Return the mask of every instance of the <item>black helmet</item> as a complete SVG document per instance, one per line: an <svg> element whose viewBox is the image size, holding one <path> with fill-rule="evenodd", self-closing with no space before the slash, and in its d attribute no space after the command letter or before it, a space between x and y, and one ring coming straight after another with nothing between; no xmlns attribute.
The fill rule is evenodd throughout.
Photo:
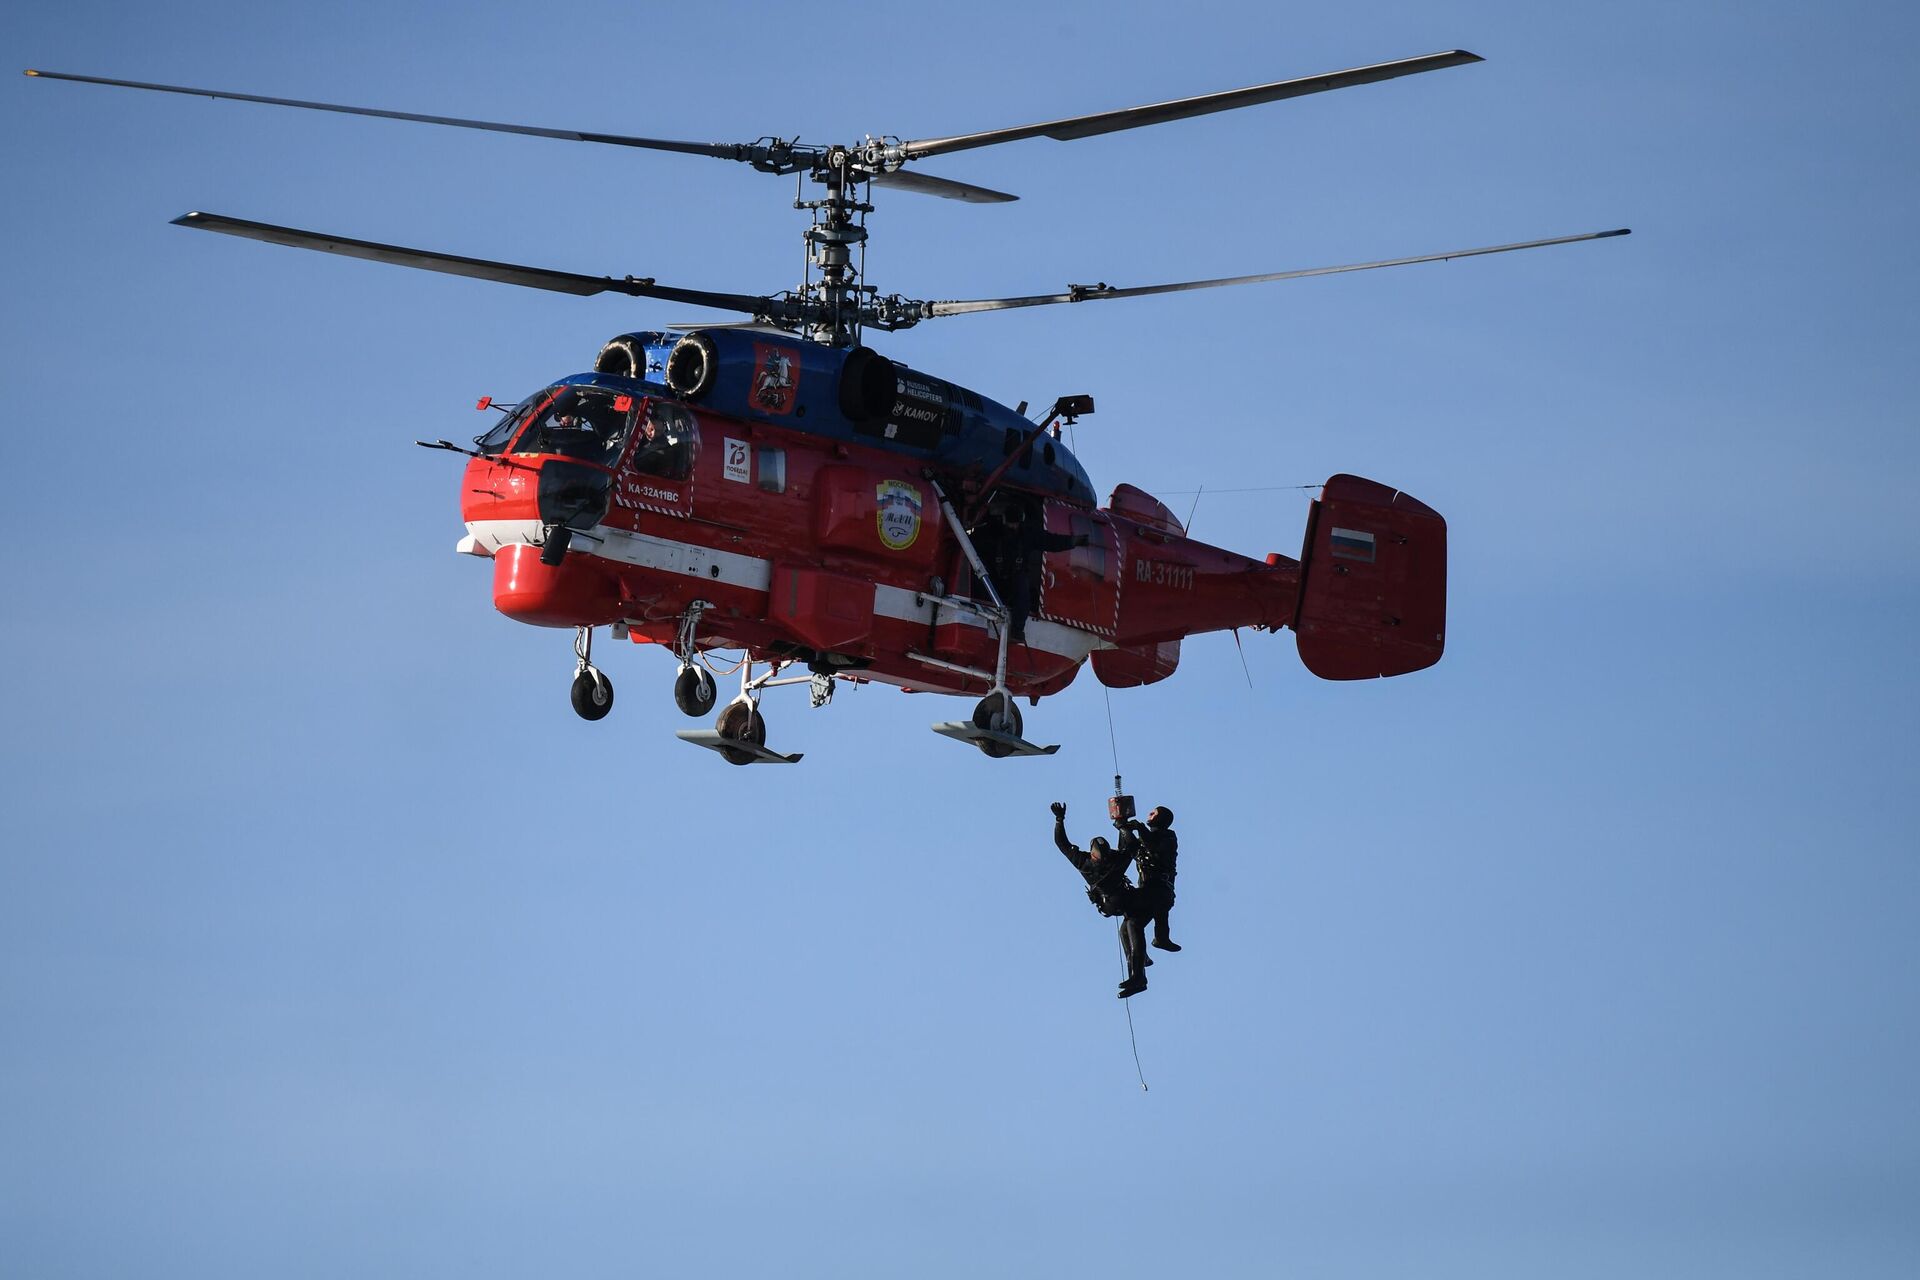
<svg viewBox="0 0 1920 1280"><path fill-rule="evenodd" d="M1171 826L1174 820L1173 812L1165 806L1157 806L1147 815L1147 825L1155 829L1164 829Z"/></svg>
<svg viewBox="0 0 1920 1280"><path fill-rule="evenodd" d="M1097 836L1090 839L1090 851L1094 856L1103 860L1111 853L1111 845L1102 837Z"/></svg>

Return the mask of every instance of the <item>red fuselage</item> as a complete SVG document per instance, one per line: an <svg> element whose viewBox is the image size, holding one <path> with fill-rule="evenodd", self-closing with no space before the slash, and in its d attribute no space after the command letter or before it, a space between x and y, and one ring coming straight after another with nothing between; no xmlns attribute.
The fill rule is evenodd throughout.
<svg viewBox="0 0 1920 1280"><path fill-rule="evenodd" d="M925 463L895 451L674 404L679 464L665 468L648 460L645 427L652 400L632 397L630 437L593 459L529 451L474 459L464 471L461 511L470 535L461 548L494 559L494 600L501 613L535 625L565 627L623 624L634 641L671 645L688 607L703 600L697 647L744 650L757 661L796 659L915 690L978 694L988 683L952 668L992 669L998 640L986 621L939 598L983 598ZM1056 496L1032 495L1051 534L1085 534L1088 545L1045 553L1037 579L1038 601L1023 644L1009 652L1007 686L1018 696L1042 696L1065 688L1092 654L1106 684L1139 685L1171 674L1181 636L1242 626L1278 627L1293 622L1299 578L1297 562L1278 556L1259 561L1188 539L1164 505L1124 485L1103 510ZM557 565L542 562L541 550L556 517L547 498L556 469L610 491L603 515L576 522L569 550ZM940 477L959 502L965 479Z"/></svg>

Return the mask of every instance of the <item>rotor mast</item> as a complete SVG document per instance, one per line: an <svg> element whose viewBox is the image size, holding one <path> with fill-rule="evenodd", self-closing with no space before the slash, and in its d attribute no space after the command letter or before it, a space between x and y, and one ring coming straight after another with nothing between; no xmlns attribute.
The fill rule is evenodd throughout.
<svg viewBox="0 0 1920 1280"><path fill-rule="evenodd" d="M843 348L858 345L866 296L875 290L859 283L860 271L853 263L854 248L863 246L869 235L863 223L873 207L859 196L859 173L851 168L853 154L847 147L829 147L809 176L826 188L824 198L810 201L796 199L795 207L812 211L814 221L804 234L807 247L807 274L802 286L807 337L822 344Z"/></svg>

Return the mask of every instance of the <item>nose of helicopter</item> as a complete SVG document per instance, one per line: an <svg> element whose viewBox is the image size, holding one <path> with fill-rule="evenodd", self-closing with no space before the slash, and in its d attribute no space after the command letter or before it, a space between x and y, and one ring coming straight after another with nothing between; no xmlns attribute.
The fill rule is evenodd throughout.
<svg viewBox="0 0 1920 1280"><path fill-rule="evenodd" d="M466 467L461 488L461 515L469 536L461 548L480 555L497 555L516 545L530 545L538 549L556 529L584 531L601 522L609 509L613 475L593 466L555 457L477 457Z"/></svg>
<svg viewBox="0 0 1920 1280"><path fill-rule="evenodd" d="M539 462L537 489L537 512L543 524L579 530L590 529L604 518L608 510L612 489L612 474L607 470L591 465L547 457Z"/></svg>
<svg viewBox="0 0 1920 1280"><path fill-rule="evenodd" d="M479 520L538 520L544 524L587 530L604 518L609 508L614 476L604 468L559 457L510 457L481 457L471 460L464 471L461 498L463 519L470 523Z"/></svg>

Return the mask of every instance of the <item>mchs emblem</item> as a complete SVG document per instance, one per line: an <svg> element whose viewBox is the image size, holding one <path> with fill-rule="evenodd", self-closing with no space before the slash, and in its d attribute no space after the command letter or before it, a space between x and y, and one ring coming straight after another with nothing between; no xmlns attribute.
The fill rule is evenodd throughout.
<svg viewBox="0 0 1920 1280"><path fill-rule="evenodd" d="M923 501L921 493L915 486L900 480L885 480L877 485L876 492L878 532L882 543L891 550L905 550L915 542L920 532Z"/></svg>

